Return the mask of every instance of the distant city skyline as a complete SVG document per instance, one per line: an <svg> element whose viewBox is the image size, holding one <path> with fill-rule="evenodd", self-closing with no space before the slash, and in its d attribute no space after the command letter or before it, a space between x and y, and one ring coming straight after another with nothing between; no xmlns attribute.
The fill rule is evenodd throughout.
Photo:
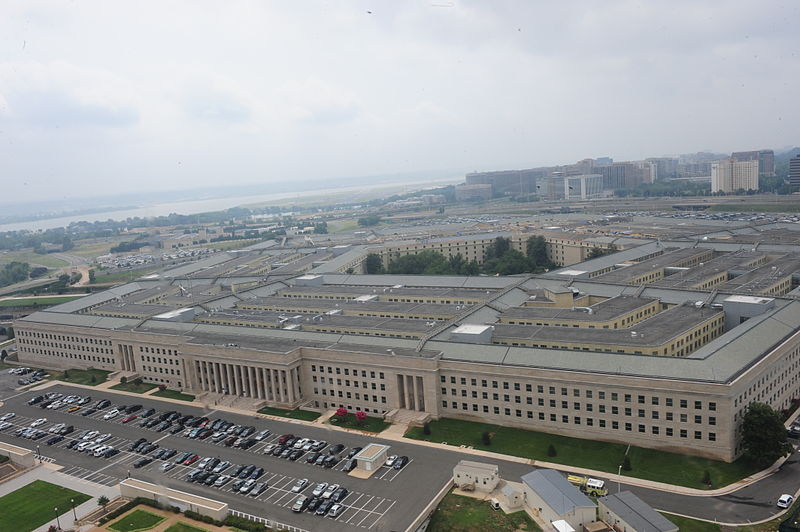
<svg viewBox="0 0 800 532"><path fill-rule="evenodd" d="M716 3L686 1L663 4L632 4L620 1L561 5L496 2L397 3L357 1L343 4L305 3L193 2L125 4L9 1L0 6L0 181L15 200L29 201L205 187L455 170L484 171L567 164L589 157L609 156L620 162L704 150L725 153L796 145L800 111L793 103L800 78L800 43L793 24L800 16L800 5L776 2L730 2L723 11Z"/></svg>

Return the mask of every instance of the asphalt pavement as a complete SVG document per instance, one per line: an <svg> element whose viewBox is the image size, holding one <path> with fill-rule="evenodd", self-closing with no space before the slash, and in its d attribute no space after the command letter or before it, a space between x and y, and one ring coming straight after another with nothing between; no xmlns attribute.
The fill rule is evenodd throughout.
<svg viewBox="0 0 800 532"><path fill-rule="evenodd" d="M46 390L83 395L91 394L93 401L107 397L114 404L139 404L159 411L176 410L185 414L203 415L272 431L272 435L247 451L228 447L205 440L191 440L182 436L156 432L137 426L137 421L122 425L120 416L112 420L102 420L102 412L87 418L61 410L45 410L25 404L36 392L13 391L17 376L0 375L0 397L7 397L0 413L15 411L17 426L39 417L49 418L44 429L58 422L73 424L77 430L89 428L112 434L115 447L124 448L128 442L143 437L164 447L215 457L238 464L254 464L265 468L266 473L259 481L268 480L270 488L257 498L231 493L229 485L221 489L188 483L184 476L193 468L180 466L166 473L159 470L160 460L138 470L131 465L141 456L125 452L109 460L87 456L64 448L66 441L52 447L44 445L45 438L36 442L15 437L12 428L0 432L0 440L32 449L38 444L45 458L64 466L63 472L110 486L129 474L133 477L228 502L233 509L315 531L323 522L326 530L350 530L357 528L376 530L404 530L452 476L452 469L460 459L474 460L499 465L501 478L515 481L533 468L523 463L473 455L454 448L438 448L385 440L367 435L339 431L322 425L305 425L222 411L206 410L190 404L178 405L143 396L135 397L59 384ZM656 509L724 523L742 523L767 519L777 514L776 500L783 493L795 494L800 467L795 453L778 472L730 494L713 497L695 496L634 486L621 482L620 489L632 491ZM264 455L263 448L285 433L346 445L343 455L354 447L377 441L391 446L390 454L407 455L412 462L399 472L385 467L369 480L356 479L341 471L342 463L330 470L305 463L305 455L295 462ZM289 488L300 478L307 478L312 485L317 482L338 483L352 491L344 503L348 510L335 520L290 512L294 497ZM616 492L617 476L605 477L611 493Z"/></svg>

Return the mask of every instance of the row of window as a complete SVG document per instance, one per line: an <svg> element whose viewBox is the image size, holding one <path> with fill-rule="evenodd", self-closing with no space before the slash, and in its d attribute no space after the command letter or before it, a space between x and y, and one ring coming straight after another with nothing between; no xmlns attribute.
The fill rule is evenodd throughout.
<svg viewBox="0 0 800 532"><path fill-rule="evenodd" d="M357 400L362 400L362 394L358 392L349 392L338 391L338 395L334 390L321 389L321 390L314 386L314 394L319 395L335 397L336 396L343 398L352 399L353 397ZM385 396L380 396L372 395L371 401L375 403L379 402L384 404L388 403ZM370 401L370 395L364 392L363 397L363 401Z"/></svg>
<svg viewBox="0 0 800 532"><path fill-rule="evenodd" d="M352 376L357 377L359 376L359 371L362 378L367 378L367 374L369 373L369 378L377 378L381 379L385 378L384 372L369 371L365 370L352 369ZM327 373L330 374L334 373L338 375L344 374L345 375L351 375L351 370L348 368L344 368L327 366ZM311 365L311 371L314 372L326 373L326 366L320 365L321 366Z"/></svg>
<svg viewBox="0 0 800 532"><path fill-rule="evenodd" d="M165 374L180 375L180 371L173 368L169 368L150 366L144 365L142 370L148 371L154 373L160 373Z"/></svg>
<svg viewBox="0 0 800 532"><path fill-rule="evenodd" d="M177 355L179 354L177 350L163 348L153 348L145 346L139 346L139 350L140 352L156 354L173 355Z"/></svg>
<svg viewBox="0 0 800 532"><path fill-rule="evenodd" d="M576 416L560 415L560 423L565 424L584 425L590 427L595 427L595 419L590 417L584 418ZM619 421L611 421L610 426L611 430L620 430L621 426L626 431L633 432L633 423L627 422L621 425ZM555 423L559 422L559 417L555 414L549 414L549 418L544 412L538 412L537 416L539 421L549 421ZM509 408L504 408L502 414L508 416L523 417L523 411L518 409L513 411ZM662 427L655 425L650 425L650 431L652 435L660 435ZM671 437L677 432L672 427L663 427L665 436ZM689 433L688 429L679 429L677 433L680 438L688 438ZM597 419L598 428L608 428L608 422L604 419ZM703 431L695 430L693 434L694 439L703 440ZM637 424L637 432L642 433L648 432L645 424ZM707 432L707 441L716 441L716 432ZM450 408L456 411L459 407L459 402L450 402ZM496 415L501 415L500 407L494 406L491 412ZM534 419L534 412L526 411L526 419ZM489 405L482 405L483 413L490 413ZM468 411L469 407L467 403L461 403L461 410ZM479 412L478 404L472 404L472 411ZM448 401L442 401L442 408L448 408Z"/></svg>
<svg viewBox="0 0 800 532"><path fill-rule="evenodd" d="M370 383L363 381L359 385L359 381L354 380L352 383L353 387L357 388L361 387L365 389L369 388L371 384L371 389L374 390L378 389L376 383ZM335 385L342 386L343 382L341 378L337 378L335 381ZM348 379L344 379L344 386L350 387L352 382ZM319 377L319 382L326 385L326 377L324 376ZM380 391L385 391L386 387L385 383L380 383ZM327 378L329 384L334 384L334 378L331 377ZM315 374L312 378L312 382L316 383L318 382L318 378Z"/></svg>
<svg viewBox="0 0 800 532"><path fill-rule="evenodd" d="M594 391L574 388L570 391L568 387L561 387L549 386L546 393L544 385L536 385L536 393L554 395L558 393L562 396L583 397L590 399L594 398ZM488 388L490 383L492 389L498 389L520 391L524 388L525 392L533 392L533 385L506 381L500 382L496 380L480 379L481 388ZM602 390L597 392L597 399L606 400L607 396L613 401L620 401L620 396L624 403L634 403L634 394L620 394L616 392L608 392ZM648 395L636 394L636 404L649 404L653 406L661 406L661 398L657 396L650 396L648 402ZM467 378L450 376L449 383L454 384L467 385ZM690 401L686 399L678 399L679 408L689 408ZM673 397L666 397L663 404L668 407L672 407L676 404ZM708 402L705 408L710 411L717 411L717 402ZM693 408L699 410L704 408L703 401L694 399ZM469 381L471 386L478 386L478 379L473 377ZM441 374L440 383L447 383L448 377ZM441 387L442 395L447 395L447 388ZM457 395L456 388L451 388L451 395ZM510 401L509 395L503 395L505 401ZM472 397L477 398L477 391L472 391ZM487 392L482 392L483 399L487 399ZM461 395L466 396L467 390L461 390ZM498 401L498 394L494 393L493 398ZM521 402L519 396L515 396L516 402ZM529 400L528 404L532 404Z"/></svg>

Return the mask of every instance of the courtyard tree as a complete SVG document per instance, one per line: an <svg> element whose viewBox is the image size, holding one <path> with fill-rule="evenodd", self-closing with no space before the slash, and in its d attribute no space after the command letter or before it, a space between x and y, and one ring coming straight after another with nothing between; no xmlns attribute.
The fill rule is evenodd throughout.
<svg viewBox="0 0 800 532"><path fill-rule="evenodd" d="M779 412L773 409L767 404L756 402L749 406L742 422L742 441L745 456L756 464L762 467L769 465L779 458L793 451L792 445L787 441L787 432Z"/></svg>

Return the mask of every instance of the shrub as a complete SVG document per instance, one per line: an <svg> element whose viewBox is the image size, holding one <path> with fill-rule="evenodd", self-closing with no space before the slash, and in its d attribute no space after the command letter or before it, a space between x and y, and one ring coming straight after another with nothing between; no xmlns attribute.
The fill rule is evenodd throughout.
<svg viewBox="0 0 800 532"><path fill-rule="evenodd" d="M712 483L710 473L708 470L705 470L704 473L702 480L702 483L707 486L711 486Z"/></svg>
<svg viewBox="0 0 800 532"><path fill-rule="evenodd" d="M266 528L264 524L240 517L230 515L225 519L224 524L228 526L232 526L236 528L250 532L264 532L265 528Z"/></svg>
<svg viewBox="0 0 800 532"><path fill-rule="evenodd" d="M483 445L488 446L492 445L491 444L491 436L489 432L485 431L481 433L481 438Z"/></svg>
<svg viewBox="0 0 800 532"><path fill-rule="evenodd" d="M184 515L189 518L216 526L222 526L223 523L212 518L190 510L185 510Z"/></svg>
<svg viewBox="0 0 800 532"><path fill-rule="evenodd" d="M158 390L162 392L166 390L167 388L165 384L159 384L157 388L158 388Z"/></svg>
<svg viewBox="0 0 800 532"><path fill-rule="evenodd" d="M626 471L630 471L633 469L632 468L629 456L626 455L623 460L622 469Z"/></svg>
<svg viewBox="0 0 800 532"><path fill-rule="evenodd" d="M126 376L122 376L120 379L120 383L123 385L127 384L127 378Z"/></svg>
<svg viewBox="0 0 800 532"><path fill-rule="evenodd" d="M93 384L95 384L97 381L97 379L95 375L93 373L91 376L90 382Z"/></svg>
<svg viewBox="0 0 800 532"><path fill-rule="evenodd" d="M549 444L547 451L547 456L549 457L553 457L557 456L557 452L553 444Z"/></svg>
<svg viewBox="0 0 800 532"><path fill-rule="evenodd" d="M423 434L428 435L432 434L431 433L430 425L427 421L423 426Z"/></svg>

